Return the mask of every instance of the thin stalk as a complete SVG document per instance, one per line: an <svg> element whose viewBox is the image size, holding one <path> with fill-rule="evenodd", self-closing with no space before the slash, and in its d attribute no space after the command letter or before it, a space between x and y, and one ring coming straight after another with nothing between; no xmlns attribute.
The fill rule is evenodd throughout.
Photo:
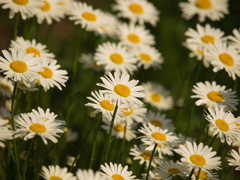
<svg viewBox="0 0 240 180"><path fill-rule="evenodd" d="M34 140L34 138L31 142L31 143L26 155L25 156L24 160L23 171L22 169L23 175L22 180L25 180L26 171L28 163L28 158L33 144Z"/></svg>
<svg viewBox="0 0 240 180"><path fill-rule="evenodd" d="M209 147L211 147L218 134L216 134L213 138L210 144L209 143ZM208 135L207 134L207 136L208 136Z"/></svg>
<svg viewBox="0 0 240 180"><path fill-rule="evenodd" d="M149 164L147 172L146 180L148 180L149 174L151 167L151 163L156 149L157 145L157 143L155 143L154 148L152 152L151 157L149 163Z"/></svg>
<svg viewBox="0 0 240 180"><path fill-rule="evenodd" d="M18 38L17 37L18 31L18 27L19 23L20 13L17 13L16 16L14 28L14 39Z"/></svg>
<svg viewBox="0 0 240 180"><path fill-rule="evenodd" d="M236 78L234 85L233 91L237 91L238 82L238 78Z"/></svg>
<svg viewBox="0 0 240 180"><path fill-rule="evenodd" d="M217 73L218 72L214 73L213 78L212 76L211 82L213 82L216 77Z"/></svg>
<svg viewBox="0 0 240 180"><path fill-rule="evenodd" d="M197 175L195 178L195 180L199 180L200 172L201 172L201 168L200 167Z"/></svg>
<svg viewBox="0 0 240 180"><path fill-rule="evenodd" d="M34 180L37 180L38 179L37 164L37 148L39 139L40 138L35 136L34 144L33 155L33 161L34 175Z"/></svg>
<svg viewBox="0 0 240 180"><path fill-rule="evenodd" d="M105 157L105 162L107 162L107 160L110 148L111 140L112 131L114 122L118 107L117 103L119 102L116 102L116 106L114 110L114 112L112 118L111 124L109 132L108 142L107 149Z"/></svg>
<svg viewBox="0 0 240 180"><path fill-rule="evenodd" d="M124 135L122 142L122 145L120 155L120 159L119 157L120 162L121 162L124 150L126 138L126 131L127 125L127 121L125 121ZM123 166L123 163L122 164Z"/></svg>
<svg viewBox="0 0 240 180"><path fill-rule="evenodd" d="M188 180L189 180L193 179L191 178L194 172L194 168L193 168L189 175Z"/></svg>
<svg viewBox="0 0 240 180"><path fill-rule="evenodd" d="M229 173L233 167L234 166L231 166L229 167L224 179L227 180L229 175L230 174L232 173Z"/></svg>
<svg viewBox="0 0 240 180"><path fill-rule="evenodd" d="M96 140L98 132L99 129L102 121L102 113L101 116L95 129L94 140L92 151L91 156L91 160L89 168L91 169L93 164L95 151L96 145Z"/></svg>
<svg viewBox="0 0 240 180"><path fill-rule="evenodd" d="M40 98L43 87L40 85L38 94L35 105L35 109L37 109L38 105L39 107Z"/></svg>

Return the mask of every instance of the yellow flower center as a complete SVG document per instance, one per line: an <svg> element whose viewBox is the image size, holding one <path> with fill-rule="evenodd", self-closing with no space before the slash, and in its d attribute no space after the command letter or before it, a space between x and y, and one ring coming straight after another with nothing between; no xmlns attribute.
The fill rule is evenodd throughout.
<svg viewBox="0 0 240 180"><path fill-rule="evenodd" d="M36 124L32 124L30 127L30 130L34 132L39 131L37 132L42 133L46 132L46 127L43 125L38 123L34 123Z"/></svg>
<svg viewBox="0 0 240 180"><path fill-rule="evenodd" d="M125 178L119 174L116 174L112 175L113 180L125 180Z"/></svg>
<svg viewBox="0 0 240 180"><path fill-rule="evenodd" d="M143 13L143 9L142 6L138 5L140 4L132 3L129 7L130 10L134 13L138 14L142 14Z"/></svg>
<svg viewBox="0 0 240 180"><path fill-rule="evenodd" d="M196 165L199 166L204 166L206 163L206 161L204 157L200 155L194 154L195 155L191 155L190 158L191 162Z"/></svg>
<svg viewBox="0 0 240 180"><path fill-rule="evenodd" d="M10 86L6 84L1 84L0 87L5 90L10 91L12 90Z"/></svg>
<svg viewBox="0 0 240 180"><path fill-rule="evenodd" d="M128 86L121 84L119 84L115 86L114 89L114 90L119 96L126 97L130 96L131 92Z"/></svg>
<svg viewBox="0 0 240 180"><path fill-rule="evenodd" d="M240 124L235 122L235 124L239 127L240 125ZM240 128L237 129L239 129L240 131Z"/></svg>
<svg viewBox="0 0 240 180"><path fill-rule="evenodd" d="M228 123L225 122L225 120L219 119L218 118L215 122L216 126L218 126L218 127L221 131L225 131L225 132L229 131L229 127Z"/></svg>
<svg viewBox="0 0 240 180"><path fill-rule="evenodd" d="M162 133L158 132L154 132L151 136L155 139L161 141L166 141L166 136Z"/></svg>
<svg viewBox="0 0 240 180"><path fill-rule="evenodd" d="M222 102L223 101L223 97L222 93L221 93L217 91L212 91L208 93L207 96L211 101L216 102Z"/></svg>
<svg viewBox="0 0 240 180"><path fill-rule="evenodd" d="M213 36L209 35L204 35L201 39L204 43L208 44L210 42L212 44L214 44L214 40L215 38Z"/></svg>
<svg viewBox="0 0 240 180"><path fill-rule="evenodd" d="M205 171L200 171L199 179L203 180L207 180L208 178L207 173L203 172ZM196 177L198 175L198 171L195 171L194 174Z"/></svg>
<svg viewBox="0 0 240 180"><path fill-rule="evenodd" d="M125 128L126 127L123 127L121 123L117 123L117 125L113 128L117 131L120 132L124 132Z"/></svg>
<svg viewBox="0 0 240 180"><path fill-rule="evenodd" d="M18 73L22 73L26 72L28 68L27 67L26 63L22 61L18 60L14 61L10 64L11 69L16 72Z"/></svg>
<svg viewBox="0 0 240 180"><path fill-rule="evenodd" d="M157 144L158 149L159 148L161 148L163 147L159 144Z"/></svg>
<svg viewBox="0 0 240 180"><path fill-rule="evenodd" d="M140 56L141 59L147 62L152 61L151 55L150 57L149 55L145 53L141 53Z"/></svg>
<svg viewBox="0 0 240 180"><path fill-rule="evenodd" d="M124 62L123 58L120 54L116 53L114 53L110 55L110 57L111 61L117 64L122 64Z"/></svg>
<svg viewBox="0 0 240 180"><path fill-rule="evenodd" d="M34 57L39 56L40 58L40 51L38 49L31 47L30 47L26 49L27 51L27 53L34 53Z"/></svg>
<svg viewBox="0 0 240 180"><path fill-rule="evenodd" d="M231 55L230 55L226 53L223 53L219 55L219 58L222 63L228 66L233 66L234 64L234 60Z"/></svg>
<svg viewBox="0 0 240 180"><path fill-rule="evenodd" d="M96 16L92 13L88 12L84 12L83 14L82 12L82 17L88 21L95 22L97 20Z"/></svg>
<svg viewBox="0 0 240 180"><path fill-rule="evenodd" d="M156 180L163 180L160 178L155 178L157 179L153 179Z"/></svg>
<svg viewBox="0 0 240 180"><path fill-rule="evenodd" d="M105 109L109 111L113 111L115 107L113 103L112 105L109 100L105 100L101 101L100 105Z"/></svg>
<svg viewBox="0 0 240 180"><path fill-rule="evenodd" d="M149 161L151 157L151 153L147 152L143 152L141 155L144 159Z"/></svg>
<svg viewBox="0 0 240 180"><path fill-rule="evenodd" d="M196 4L197 7L204 9L208 9L212 7L212 4L210 0L198 0Z"/></svg>
<svg viewBox="0 0 240 180"><path fill-rule="evenodd" d="M45 5L39 8L43 11L49 11L51 8L51 6L49 2L45 1L43 1L44 4Z"/></svg>
<svg viewBox="0 0 240 180"><path fill-rule="evenodd" d="M40 80L37 80L37 84L40 85L41 85Z"/></svg>
<svg viewBox="0 0 240 180"><path fill-rule="evenodd" d="M28 4L29 0L13 0L13 2L19 5L24 5Z"/></svg>
<svg viewBox="0 0 240 180"><path fill-rule="evenodd" d="M169 167L168 172L174 174L179 174L181 171L177 168L170 168Z"/></svg>
<svg viewBox="0 0 240 180"><path fill-rule="evenodd" d="M12 121L10 117L5 117L2 119L8 120L8 124L12 124Z"/></svg>
<svg viewBox="0 0 240 180"><path fill-rule="evenodd" d="M151 119L151 124L158 127L162 127L162 123L158 120L154 119L152 121Z"/></svg>
<svg viewBox="0 0 240 180"><path fill-rule="evenodd" d="M134 43L139 43L140 41L139 35L138 37L136 34L129 34L128 36L128 40Z"/></svg>
<svg viewBox="0 0 240 180"><path fill-rule="evenodd" d="M50 180L64 180L60 177L56 176L52 176L51 175Z"/></svg>
<svg viewBox="0 0 240 180"><path fill-rule="evenodd" d="M151 95L151 99L155 102L160 102L161 100L161 96L160 95L156 93L152 93Z"/></svg>
<svg viewBox="0 0 240 180"><path fill-rule="evenodd" d="M51 78L53 75L52 70L46 67L43 67L44 71L42 72L38 72L42 77L47 78Z"/></svg>
<svg viewBox="0 0 240 180"><path fill-rule="evenodd" d="M132 114L133 113L133 109L131 107L130 110L127 108L122 108L127 111L123 111L124 115L124 116L128 116Z"/></svg>
<svg viewBox="0 0 240 180"><path fill-rule="evenodd" d="M202 55L203 55L204 51L199 49L200 48L197 48L197 52Z"/></svg>

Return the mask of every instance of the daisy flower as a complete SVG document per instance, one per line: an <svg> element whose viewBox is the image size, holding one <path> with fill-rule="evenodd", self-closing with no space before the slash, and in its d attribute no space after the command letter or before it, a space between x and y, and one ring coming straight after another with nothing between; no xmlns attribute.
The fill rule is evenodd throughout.
<svg viewBox="0 0 240 180"><path fill-rule="evenodd" d="M103 12L97 9L93 9L92 6L89 5L84 2L74 2L73 5L69 11L68 14L70 16L69 19L75 21L74 24L81 24L82 28L86 28L86 30L91 31L99 31L100 33L100 29L98 29L102 26L104 26L105 19L104 18Z"/></svg>
<svg viewBox="0 0 240 180"><path fill-rule="evenodd" d="M36 80L34 81L33 81L29 83L29 87L25 85L23 81L19 81L17 85L17 88L21 90L25 93L27 92L25 91L35 91L39 89L35 87L38 85L37 80Z"/></svg>
<svg viewBox="0 0 240 180"><path fill-rule="evenodd" d="M27 54L25 50L18 50L12 49L10 54L7 50L3 50L2 52L5 57L6 58L4 58L0 56L0 72L4 72L6 76L6 78L11 78L14 82L23 81L26 86L30 86L29 81L33 81L30 79L33 79L39 76L36 72L40 72L44 71L40 64L42 60L37 57L36 56L35 58L33 53Z"/></svg>
<svg viewBox="0 0 240 180"><path fill-rule="evenodd" d="M229 166L238 166L234 169L236 170L240 170L240 148L238 148L238 152L233 149L231 151L229 154L232 158L228 158Z"/></svg>
<svg viewBox="0 0 240 180"><path fill-rule="evenodd" d="M152 151L145 150L147 146L143 145L140 145L139 147L136 145L133 146L135 147L130 149L130 153L129 154L133 156L134 156L133 160L140 160L139 163L141 165L145 163L146 167L149 167L150 160L152 153ZM160 162L160 160L157 156L153 156L153 158L151 164L152 167L157 168L157 164L161 163Z"/></svg>
<svg viewBox="0 0 240 180"><path fill-rule="evenodd" d="M230 41L231 40L230 44L231 44L236 48L239 53L240 53L240 31L239 33L240 29L239 28L239 32L237 29L235 29L231 32L233 32L234 36L230 36L228 37Z"/></svg>
<svg viewBox="0 0 240 180"><path fill-rule="evenodd" d="M171 180L172 178L171 177L167 177L163 175L165 174L160 174L158 170L152 170L154 171L149 171L149 175L148 180ZM146 180L146 178L147 174L143 173L145 174L142 174L142 178L139 180Z"/></svg>
<svg viewBox="0 0 240 180"><path fill-rule="evenodd" d="M145 135L140 137L143 143L149 146L153 145L156 143L162 146L163 147L167 146L172 147L177 143L178 139L176 136L173 136L173 133L167 131L169 130L165 129L164 130L158 127L154 126L150 123L148 123L148 127L145 123L138 131L140 132Z"/></svg>
<svg viewBox="0 0 240 180"><path fill-rule="evenodd" d="M74 0L59 0L57 4L57 5L61 6L61 10L65 13L65 15L68 13L71 8L72 4L73 4Z"/></svg>
<svg viewBox="0 0 240 180"><path fill-rule="evenodd" d="M199 180L220 180L220 179L217 173L212 171L209 171L208 175L205 171L202 170L200 171ZM195 180L198 174L198 171L194 171L192 178L192 180Z"/></svg>
<svg viewBox="0 0 240 180"><path fill-rule="evenodd" d="M5 147L4 143L3 142L3 141L8 140L14 139L13 138L13 131L11 130L9 130L9 126L8 125L9 121L7 120L1 119L0 117L0 147Z"/></svg>
<svg viewBox="0 0 240 180"><path fill-rule="evenodd" d="M147 111L147 108L143 107L139 107L135 105L133 105L128 108L124 108L123 115L124 119L128 122L127 123L131 124L135 121L139 123L142 123Z"/></svg>
<svg viewBox="0 0 240 180"><path fill-rule="evenodd" d="M238 105L238 99L236 99L236 92L229 89L225 90L227 86L223 86L217 85L215 81L214 80L211 85L210 82L206 81L205 81L205 84L201 82L198 82L197 85L194 85L192 90L196 95L191 96L191 98L200 98L194 103L198 106L205 105L209 106L213 105L226 106L226 109L230 109L237 110L236 106Z"/></svg>
<svg viewBox="0 0 240 180"><path fill-rule="evenodd" d="M163 159L163 154L165 155L172 156L174 155L172 151L173 150L172 148L168 146L164 143L164 144L162 147L159 143L158 145L157 143L156 152L158 152L158 155L160 159ZM154 148L154 144L153 144L149 146L145 149L147 150L151 152L152 152Z"/></svg>
<svg viewBox="0 0 240 180"><path fill-rule="evenodd" d="M12 81L11 81L6 78L0 76L0 96L2 96L11 97L13 92L13 86Z"/></svg>
<svg viewBox="0 0 240 180"><path fill-rule="evenodd" d="M210 123L209 127L211 131L214 131L213 137L214 136L218 134L219 134L221 142L224 143L226 138L227 143L230 145L234 140L238 140L240 137L240 132L236 123L236 119L237 120L231 112L226 112L224 111L224 107L220 107L216 106L214 107L212 106L208 108L209 114L206 115L206 121L207 119Z"/></svg>
<svg viewBox="0 0 240 180"><path fill-rule="evenodd" d="M0 112L0 118L4 120L7 120L9 122L6 124L11 125L12 125L12 122L11 113L7 108L1 107ZM17 115L15 115L14 118L17 118ZM12 127L10 126L9 126L10 128Z"/></svg>
<svg viewBox="0 0 240 180"><path fill-rule="evenodd" d="M126 166L123 168L121 164L112 164L112 162L110 162L110 167L106 162L105 164L100 166L100 167L103 172L103 173L101 172L102 175L109 178L110 177L114 178L112 179L115 180L123 179L130 180L134 180L135 176L136 177L135 175L131 176L132 175L132 171L128 171L128 166Z"/></svg>
<svg viewBox="0 0 240 180"><path fill-rule="evenodd" d="M65 84L68 79L67 73L68 74L66 70L59 70L60 66L61 65L56 64L57 62L57 60L53 60L53 61L49 63L47 60L43 59L42 62L42 68L45 70L42 72L37 72L42 76L39 76L40 83L43 87L46 92L51 87L57 86L58 88L58 89L62 90L61 85L65 87Z"/></svg>
<svg viewBox="0 0 240 180"><path fill-rule="evenodd" d="M153 111L149 111L146 115L144 119L144 123L151 123L153 126L162 128L163 129L168 129L170 131L174 131L175 129L175 128L171 119L166 118L166 115L165 114L155 113Z"/></svg>
<svg viewBox="0 0 240 180"><path fill-rule="evenodd" d="M116 72L114 73L114 77L110 72L107 77L106 75L100 78L102 79L103 84L101 83L97 83L97 85L103 87L107 89L108 90L103 90L102 92L107 94L110 97L109 100L117 101L119 105L122 104L126 105L125 106L133 104L138 105L142 105L143 103L139 100L136 98L142 98L146 95L140 91L144 90L145 89L141 86L135 86L138 84L138 80L130 80L129 82L130 75L128 74L122 74L119 78L119 74Z"/></svg>
<svg viewBox="0 0 240 180"><path fill-rule="evenodd" d="M135 64L137 60L136 59L133 55L127 51L127 47L123 46L122 44L118 44L107 42L100 45L98 46L96 50L96 52L94 58L96 60L96 64L99 65L103 65L105 69L106 74L107 73L111 71L115 71L118 73L127 73L129 72L131 74L137 69Z"/></svg>
<svg viewBox="0 0 240 180"><path fill-rule="evenodd" d="M77 178L80 180L106 180L110 178L107 178L101 175L100 172L96 171L98 172L94 172L92 169L84 170L78 169L76 173Z"/></svg>
<svg viewBox="0 0 240 180"><path fill-rule="evenodd" d="M132 24L122 24L119 28L117 33L118 35L119 40L120 38L121 43L130 47L138 47L142 45L148 45L146 46L154 45L155 43L154 36L150 34L150 31L145 29L145 27Z"/></svg>
<svg viewBox="0 0 240 180"><path fill-rule="evenodd" d="M204 22L206 17L213 21L217 21L224 17L224 14L228 14L229 13L228 8L228 0L188 0L188 2L180 2L179 5L181 9L183 12L182 16L187 20L191 19L195 14L198 14L198 19L200 22Z"/></svg>
<svg viewBox="0 0 240 180"><path fill-rule="evenodd" d="M21 15L23 20L24 20L33 16L39 9L39 7L43 6L43 3L39 0L1 0L0 4L3 4L2 8L5 9L10 9L9 19L10 18L11 20L14 16L16 12L17 13L19 12Z"/></svg>
<svg viewBox="0 0 240 180"><path fill-rule="evenodd" d="M209 44L209 46L205 54L209 60L210 60L212 65L214 66L213 71L216 72L217 72L222 69L225 69L229 76L233 78L234 81L236 78L236 74L239 78L240 76L240 55L233 45L229 45L228 46L226 42L222 42L218 41L220 42L215 42L215 45Z"/></svg>
<svg viewBox="0 0 240 180"><path fill-rule="evenodd" d="M146 95L144 99L145 102L149 103L153 106L160 110L170 110L173 106L173 98L169 95L170 93L162 86L156 83L150 82L146 82L148 83L144 83L141 85L145 88L144 92Z"/></svg>
<svg viewBox="0 0 240 180"><path fill-rule="evenodd" d="M44 0L40 1L44 3L45 4L41 7L39 7L39 12L38 10L36 14L37 20L37 21L39 24L43 24L42 23L45 19L48 25L52 24L53 20L56 20L57 22L61 21L59 20L64 17L64 10L63 12L64 7L63 5L59 5L60 0Z"/></svg>
<svg viewBox="0 0 240 180"><path fill-rule="evenodd" d="M75 176L70 172L69 173L66 167L62 168L61 169L58 165L54 166L49 165L47 169L45 166L42 166L42 170L40 174L40 176L41 176L46 180L54 180L52 179L57 180L77 180Z"/></svg>
<svg viewBox="0 0 240 180"><path fill-rule="evenodd" d="M198 146L195 142L193 143L187 141L184 145L180 145L178 149L174 149L176 150L174 151L184 157L181 158L181 163L183 166L187 166L189 169L193 169L193 168L198 171L200 169L204 171L209 174L210 174L209 170L215 169L218 170L222 168L218 167L221 165L220 157L212 157L217 154L216 153L215 151L212 151L212 147L204 146L203 147L203 143L200 143Z"/></svg>
<svg viewBox="0 0 240 180"><path fill-rule="evenodd" d="M146 22L149 23L153 26L156 26L156 24L159 20L159 16L160 12L156 9L154 5L146 0L115 0L117 4L113 5L113 7L112 7L114 11L120 11L117 15L118 17L122 17L130 19L131 22L134 23L138 22L139 24L143 25L145 21Z"/></svg>
<svg viewBox="0 0 240 180"><path fill-rule="evenodd" d="M37 43L35 39L31 40L33 41L27 40L26 40L22 37L17 37L16 40L12 40L10 46L11 47L10 49L22 50L26 50L28 55L28 53L34 53L34 57L38 56L39 58L46 59L48 61L52 61L54 59L55 55L53 53L49 53L47 49L46 50L46 45L40 44L42 43Z"/></svg>
<svg viewBox="0 0 240 180"><path fill-rule="evenodd" d="M137 59L138 61L138 67L144 66L143 67L145 70L150 68L151 67L155 69L160 69L161 67L160 65L164 62L163 58L161 54L156 48L149 46L141 45L143 46L139 46L139 48L134 48L132 52Z"/></svg>
<svg viewBox="0 0 240 180"><path fill-rule="evenodd" d="M92 69L99 72L104 70L104 67L102 65L98 65L96 64L96 60L94 60L93 54L90 53L86 54L83 53L79 58L79 62L83 64L83 68L88 69Z"/></svg>
<svg viewBox="0 0 240 180"><path fill-rule="evenodd" d="M60 129L60 123L55 123L54 120L50 120L46 121L46 118L44 119L41 118L32 113L28 114L28 115L24 113L25 114L22 114L14 120L19 124L19 126L16 130L15 137L18 137L24 135L24 136L23 140L27 141L26 140L34 138L37 135L39 135L42 139L45 144L47 144L47 139L50 139L52 142L57 143L58 141L56 137L58 137L60 136L56 133L63 133L63 130Z"/></svg>

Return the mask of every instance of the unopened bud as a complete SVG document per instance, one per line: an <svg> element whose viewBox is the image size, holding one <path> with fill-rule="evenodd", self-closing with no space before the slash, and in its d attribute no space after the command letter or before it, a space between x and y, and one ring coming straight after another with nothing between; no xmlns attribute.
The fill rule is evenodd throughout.
<svg viewBox="0 0 240 180"><path fill-rule="evenodd" d="M96 115L93 110L89 115L89 119L91 120L95 120L96 119Z"/></svg>

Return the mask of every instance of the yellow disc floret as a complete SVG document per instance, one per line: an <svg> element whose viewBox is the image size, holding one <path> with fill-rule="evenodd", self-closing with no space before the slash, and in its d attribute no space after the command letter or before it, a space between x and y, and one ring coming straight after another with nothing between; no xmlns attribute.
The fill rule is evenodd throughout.
<svg viewBox="0 0 240 180"><path fill-rule="evenodd" d="M234 64L234 60L231 55L230 55L226 53L223 53L219 55L219 58L222 63L228 66L233 66Z"/></svg>
<svg viewBox="0 0 240 180"><path fill-rule="evenodd" d="M112 175L113 180L125 180L125 178L119 174L116 174Z"/></svg>
<svg viewBox="0 0 240 180"><path fill-rule="evenodd" d="M218 128L222 131L226 132L229 131L229 127L228 123L225 122L225 120L219 119L218 118L215 122L216 126L218 126Z"/></svg>
<svg viewBox="0 0 240 180"><path fill-rule="evenodd" d="M51 8L51 6L49 2L47 1L42 1L44 4L45 5L39 8L43 11L49 11Z"/></svg>
<svg viewBox="0 0 240 180"><path fill-rule="evenodd" d="M37 49L33 47L30 47L26 49L27 51L27 53L34 53L34 57L39 56L40 58L40 51Z"/></svg>
<svg viewBox="0 0 240 180"><path fill-rule="evenodd" d="M52 70L46 67L43 67L44 71L42 72L38 72L42 77L47 78L51 78L53 75Z"/></svg>
<svg viewBox="0 0 240 180"><path fill-rule="evenodd" d="M151 136L155 139L161 141L166 141L167 138L166 137L163 133L158 132L154 132Z"/></svg>
<svg viewBox="0 0 240 180"><path fill-rule="evenodd" d="M139 43L140 41L139 35L138 37L136 34L129 34L128 36L128 40L134 43Z"/></svg>
<svg viewBox="0 0 240 180"><path fill-rule="evenodd" d="M110 57L111 61L117 64L122 64L124 62L123 58L120 54L116 53L114 53L110 55Z"/></svg>
<svg viewBox="0 0 240 180"><path fill-rule="evenodd" d="M0 87L5 90L10 91L13 89L8 85L6 84L1 84Z"/></svg>
<svg viewBox="0 0 240 180"><path fill-rule="evenodd" d="M212 91L208 93L207 96L211 101L216 102L222 102L223 101L223 97L222 93L221 93L217 91Z"/></svg>
<svg viewBox="0 0 240 180"><path fill-rule="evenodd" d="M46 132L46 127L43 125L38 123L34 123L36 124L32 124L30 127L30 130L34 132L37 132L42 133Z"/></svg>
<svg viewBox="0 0 240 180"><path fill-rule="evenodd" d="M210 9L212 6L212 4L210 0L199 0L196 2L196 6L202 9Z"/></svg>
<svg viewBox="0 0 240 180"><path fill-rule="evenodd" d="M121 84L119 84L115 86L114 89L114 90L119 96L126 97L130 96L131 92L128 86Z"/></svg>
<svg viewBox="0 0 240 180"><path fill-rule="evenodd" d="M19 5L24 5L28 4L29 0L13 0L13 2Z"/></svg>
<svg viewBox="0 0 240 180"><path fill-rule="evenodd" d="M140 56L141 59L147 62L153 61L152 60L151 56L149 56L149 55L145 53L141 53Z"/></svg>
<svg viewBox="0 0 240 180"><path fill-rule="evenodd" d="M205 159L202 155L194 154L195 155L191 155L190 158L191 162L196 165L199 166L204 166L206 164L206 160Z"/></svg>
<svg viewBox="0 0 240 180"><path fill-rule="evenodd" d="M88 21L95 22L97 20L96 16L92 13L88 12L84 12L83 14L82 12L82 17Z"/></svg>
<svg viewBox="0 0 240 180"><path fill-rule="evenodd" d="M117 131L120 132L124 132L125 128L126 127L123 127L121 123L117 123L117 125L113 128Z"/></svg>
<svg viewBox="0 0 240 180"><path fill-rule="evenodd" d="M201 39L204 43L208 44L209 43L214 44L214 40L215 38L213 36L209 35L204 35Z"/></svg>
<svg viewBox="0 0 240 180"><path fill-rule="evenodd" d="M152 121L151 119L151 124L157 127L162 127L162 123L158 120L154 119Z"/></svg>
<svg viewBox="0 0 240 180"><path fill-rule="evenodd" d="M181 171L177 168L169 168L168 171L169 172L173 174L179 174Z"/></svg>
<svg viewBox="0 0 240 180"><path fill-rule="evenodd" d="M18 73L22 73L26 72L28 68L27 67L26 63L22 61L18 60L14 61L10 64L11 69L16 72Z"/></svg>
<svg viewBox="0 0 240 180"><path fill-rule="evenodd" d="M142 14L143 13L143 9L142 6L138 5L140 4L132 3L133 4L129 5L129 9L134 13L138 14Z"/></svg>
<svg viewBox="0 0 240 180"><path fill-rule="evenodd" d="M203 172L205 171L200 171L199 179L203 180L207 180L208 178L207 173ZM196 177L198 173L198 171L195 171L194 174Z"/></svg>
<svg viewBox="0 0 240 180"><path fill-rule="evenodd" d="M100 105L105 109L109 111L113 111L115 107L113 103L112 105L109 100L105 100L101 101Z"/></svg>
<svg viewBox="0 0 240 180"><path fill-rule="evenodd" d="M52 176L51 175L50 180L64 180L60 177L56 176Z"/></svg>
<svg viewBox="0 0 240 180"><path fill-rule="evenodd" d="M161 96L160 95L156 93L152 93L151 95L151 99L155 102L160 102L161 100Z"/></svg>
<svg viewBox="0 0 240 180"><path fill-rule="evenodd" d="M143 152L141 155L144 159L149 161L151 157L151 153L147 152Z"/></svg>

